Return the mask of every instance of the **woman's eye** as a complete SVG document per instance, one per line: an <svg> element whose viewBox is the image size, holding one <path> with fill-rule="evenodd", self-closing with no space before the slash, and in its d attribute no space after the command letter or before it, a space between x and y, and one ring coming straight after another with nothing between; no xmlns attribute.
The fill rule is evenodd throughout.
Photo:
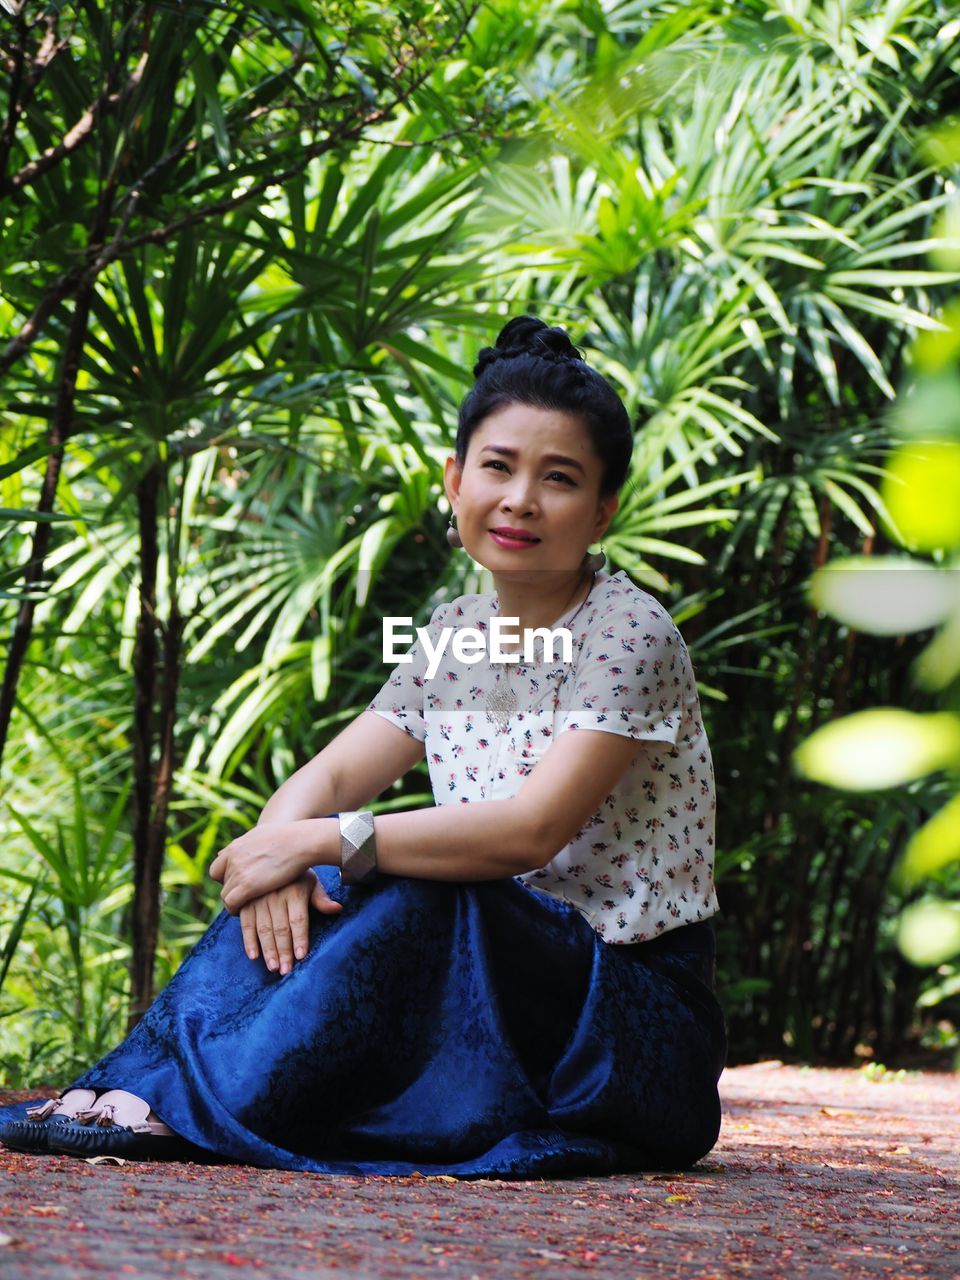
<svg viewBox="0 0 960 1280"><path fill-rule="evenodd" d="M558 479L570 485L576 485L574 479L565 473L555 471L547 474L547 479ZM503 461L498 459L490 459L483 463L484 468L493 467L507 471L508 469Z"/></svg>

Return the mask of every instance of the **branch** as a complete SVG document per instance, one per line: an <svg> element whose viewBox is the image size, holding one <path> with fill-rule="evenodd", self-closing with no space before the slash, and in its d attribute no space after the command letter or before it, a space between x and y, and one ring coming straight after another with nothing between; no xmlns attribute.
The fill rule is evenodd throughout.
<svg viewBox="0 0 960 1280"><path fill-rule="evenodd" d="M204 207L165 227L146 232L124 243L118 244L115 236L105 264L147 243L162 244L178 232L207 219L233 211L255 196L265 193L270 187L279 186L301 174L308 163L336 146L356 139L370 126L385 121L422 86L433 72L436 63L448 55L462 41L470 22L480 6L480 0L476 0L465 9L461 24L452 38L424 68L385 105L363 115L351 127L330 133L323 141L303 150L297 164L279 174L273 174L236 196Z"/></svg>
<svg viewBox="0 0 960 1280"><path fill-rule="evenodd" d="M100 272L78 265L60 277L48 290L20 332L7 346L0 357L0 378L26 352L38 336L46 320L61 302L75 294L82 298L92 289ZM102 244L111 215L116 183L114 176L101 192L88 242L88 250ZM126 228L135 208L133 201L120 221L118 232Z"/></svg>
<svg viewBox="0 0 960 1280"><path fill-rule="evenodd" d="M272 174L235 196L205 206L166 226L147 231L124 242L118 242L116 237L109 248L98 257L99 269L132 250L147 244L163 244L180 231L235 210L253 198L300 175L310 162L342 143L354 140L361 135L367 125L381 122L389 115L389 108L383 108L366 115L350 129L330 134L320 142L302 150L296 164L281 172Z"/></svg>
<svg viewBox="0 0 960 1280"><path fill-rule="evenodd" d="M148 57L145 51L121 92L103 95L85 111L75 125L69 130L60 143L48 149L18 172L5 184L0 184L0 198L5 194L4 186L8 186L15 190L21 190L34 182L82 144L91 133L97 120L113 111L139 86Z"/></svg>
<svg viewBox="0 0 960 1280"><path fill-rule="evenodd" d="M147 244L162 245L179 232L235 210L272 187L279 186L300 175L312 160L340 145L356 140L369 127L387 119L425 83L435 66L459 44L479 6L479 0L467 6L458 31L427 65L384 106L368 111L349 124L345 121L322 140L301 150L296 164L284 171L272 174L239 194L198 209L172 223L124 240L123 236L132 218L150 175L173 158L175 152L161 158L140 178L127 195L118 227L109 244L104 246L95 241L87 246L87 256L97 253L86 267L78 266L65 273L51 286L21 330L0 355L0 378L27 352L39 335L45 322L61 301L92 285L107 266L135 249ZM196 138L191 138L178 150L181 154L196 148Z"/></svg>
<svg viewBox="0 0 960 1280"><path fill-rule="evenodd" d="M28 74L24 74L27 27L17 11L18 44L8 69L12 80L9 96L8 111L0 153L0 175L5 174L10 154L16 139L16 127L33 97L36 87L50 63L67 45L67 40L56 41L56 15L46 15L46 32L36 54L30 61ZM4 185L0 176L0 185Z"/></svg>
<svg viewBox="0 0 960 1280"><path fill-rule="evenodd" d="M82 267L76 267L65 273L51 285L19 332L7 345L0 356L0 378L21 357L25 354L40 333L46 321L60 303L77 292L84 282L86 274Z"/></svg>
<svg viewBox="0 0 960 1280"><path fill-rule="evenodd" d="M15 140L16 128L21 112L19 97L23 75L24 59L24 43L26 31L22 19L18 18L18 41L12 58L8 67L10 82L7 118L0 153L0 176L5 172L7 161Z"/></svg>

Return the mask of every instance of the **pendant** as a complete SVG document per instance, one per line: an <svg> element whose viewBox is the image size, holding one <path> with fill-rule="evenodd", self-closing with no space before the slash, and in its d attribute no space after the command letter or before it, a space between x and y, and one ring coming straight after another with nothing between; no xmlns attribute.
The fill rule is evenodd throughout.
<svg viewBox="0 0 960 1280"><path fill-rule="evenodd" d="M488 719L495 723L502 729L506 728L517 707L517 696L512 688L505 685L500 685L499 676L495 689L487 693L485 699L485 709Z"/></svg>

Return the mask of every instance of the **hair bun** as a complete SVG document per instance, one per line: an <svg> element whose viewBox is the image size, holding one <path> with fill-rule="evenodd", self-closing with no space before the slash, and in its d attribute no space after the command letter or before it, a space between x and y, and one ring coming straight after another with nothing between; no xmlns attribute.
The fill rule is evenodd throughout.
<svg viewBox="0 0 960 1280"><path fill-rule="evenodd" d="M583 363L583 357L562 328L549 326L537 317L523 315L513 318L504 326L497 338L495 346L484 348L480 351L473 372L475 378L479 377L489 366L502 360L526 356L531 356L550 361L577 361Z"/></svg>

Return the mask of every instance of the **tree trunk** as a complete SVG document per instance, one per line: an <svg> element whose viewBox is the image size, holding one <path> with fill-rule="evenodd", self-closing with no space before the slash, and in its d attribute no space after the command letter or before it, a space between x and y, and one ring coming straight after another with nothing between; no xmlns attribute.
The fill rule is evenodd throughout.
<svg viewBox="0 0 960 1280"><path fill-rule="evenodd" d="M153 971L159 916L159 893L151 887L160 879L151 809L154 789L153 747L154 705L158 680L158 619L156 615L156 584L158 559L157 516L160 463L155 461L140 479L136 488L140 545L140 602L133 662L134 684L134 708L132 741L134 818L133 825L134 866L134 891L132 917L131 996L129 1027L134 1026L152 999Z"/></svg>
<svg viewBox="0 0 960 1280"><path fill-rule="evenodd" d="M72 433L77 375L86 340L93 289L89 286L78 295L68 333L59 388L49 434L50 451L37 511L47 513L53 512L65 444ZM0 764L3 757L15 700L20 671L31 639L33 619L51 536L51 524L44 519L36 522L30 557L24 571L24 598L18 613L11 640L0 695Z"/></svg>
<svg viewBox="0 0 960 1280"><path fill-rule="evenodd" d="M37 511L48 514L53 511L65 445L72 433L77 377L86 342L96 282L94 277L78 290L64 348L63 363L49 435L50 453ZM36 599L23 599L13 631L0 696L0 765L4 753L21 667L31 639ZM42 519L37 524L29 559L24 574L25 594L29 597L37 596L51 537L50 523ZM88 249L102 247L112 212L115 186L113 178L102 189L91 228ZM8 365L14 361L17 345L16 340L4 351L3 360ZM15 124L14 106L11 104L10 127ZM59 298L68 296L67 290Z"/></svg>
<svg viewBox="0 0 960 1280"><path fill-rule="evenodd" d="M176 570L170 572L170 611L165 623L156 613L156 585L159 556L158 535L158 497L164 491L162 464L156 460L142 476L137 488L141 559L140 609L134 658L134 894L132 911L131 999L127 1030L135 1026L152 1001L154 993L153 976L159 931L161 886L169 810L175 767L175 733L183 627L176 589ZM158 741L159 755L154 767L154 739Z"/></svg>

